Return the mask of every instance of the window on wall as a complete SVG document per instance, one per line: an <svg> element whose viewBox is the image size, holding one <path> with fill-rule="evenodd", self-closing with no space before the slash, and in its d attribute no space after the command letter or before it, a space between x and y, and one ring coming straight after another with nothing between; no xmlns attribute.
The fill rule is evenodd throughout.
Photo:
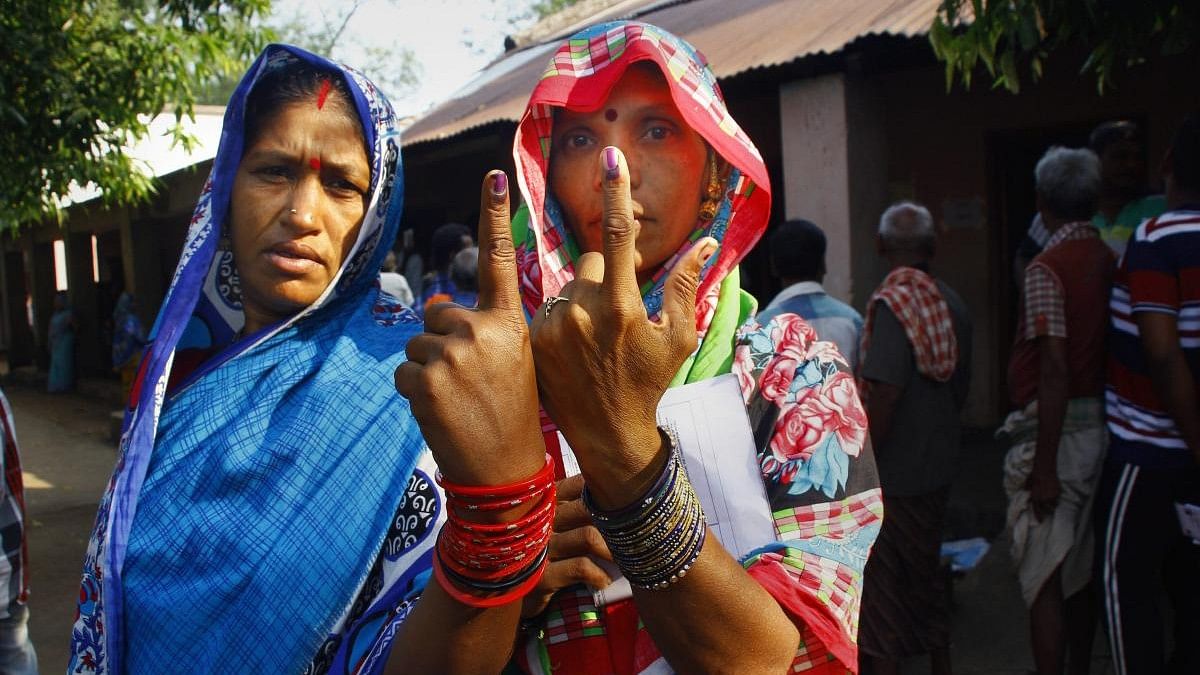
<svg viewBox="0 0 1200 675"><path fill-rule="evenodd" d="M64 291L68 290L67 275L67 263L64 240L55 240L53 243L55 282L57 291Z"/></svg>
<svg viewBox="0 0 1200 675"><path fill-rule="evenodd" d="M98 284L100 280L100 263L98 253L98 241L96 235L90 237L92 260L93 282Z"/></svg>

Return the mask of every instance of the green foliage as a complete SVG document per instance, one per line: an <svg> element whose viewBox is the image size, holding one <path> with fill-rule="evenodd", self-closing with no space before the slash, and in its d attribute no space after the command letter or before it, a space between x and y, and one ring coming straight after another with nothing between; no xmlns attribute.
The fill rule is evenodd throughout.
<svg viewBox="0 0 1200 675"><path fill-rule="evenodd" d="M184 133L181 121L190 116L202 88L240 71L271 35L255 20L270 8L267 0L8 0L0 17L0 42L7 52L0 69L0 151L6 160L0 167L0 230L35 223L47 217L62 219L59 203L73 182L98 185L107 204L130 204L148 197L153 188L152 180L141 172L123 149L146 135L151 117L165 110L173 111L177 122L171 135L186 146L195 140Z"/></svg>
<svg viewBox="0 0 1200 675"><path fill-rule="evenodd" d="M1144 62L1149 55L1157 52L1166 55L1180 53L1192 48L1200 30L1200 3L1193 0L942 0L929 37L936 56L945 63L948 89L958 77L967 88L981 63L993 80L993 86L1019 92L1024 70L1036 82L1050 53L1068 45L1082 46L1087 55L1080 66L1080 73L1094 76L1100 92L1113 84L1114 75L1121 70Z"/></svg>
<svg viewBox="0 0 1200 675"><path fill-rule="evenodd" d="M581 0L539 0L530 7L538 19L543 19L579 2Z"/></svg>

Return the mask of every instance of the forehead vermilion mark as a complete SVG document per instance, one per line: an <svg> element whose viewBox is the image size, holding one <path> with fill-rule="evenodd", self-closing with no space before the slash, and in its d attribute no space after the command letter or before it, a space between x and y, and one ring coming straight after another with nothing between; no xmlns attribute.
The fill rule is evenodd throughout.
<svg viewBox="0 0 1200 675"><path fill-rule="evenodd" d="M605 119L610 122L613 122L617 120L618 114L615 109L607 109L605 112Z"/></svg>
<svg viewBox="0 0 1200 675"><path fill-rule="evenodd" d="M318 93L317 100L316 102L318 110L322 109L327 99L331 86L331 80L325 79L321 82L321 87Z"/></svg>
<svg viewBox="0 0 1200 675"><path fill-rule="evenodd" d="M321 168L321 163L319 158L314 157L309 159L309 166L315 171L319 171Z"/></svg>

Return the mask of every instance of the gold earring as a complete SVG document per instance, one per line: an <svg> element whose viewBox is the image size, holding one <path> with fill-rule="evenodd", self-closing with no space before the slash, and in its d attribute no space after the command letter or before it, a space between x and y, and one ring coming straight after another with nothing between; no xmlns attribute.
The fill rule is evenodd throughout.
<svg viewBox="0 0 1200 675"><path fill-rule="evenodd" d="M708 165L708 179L705 191L705 196L701 204L699 214L702 219L707 221L715 218L722 199L722 186L717 166L717 160L715 155L710 149Z"/></svg>

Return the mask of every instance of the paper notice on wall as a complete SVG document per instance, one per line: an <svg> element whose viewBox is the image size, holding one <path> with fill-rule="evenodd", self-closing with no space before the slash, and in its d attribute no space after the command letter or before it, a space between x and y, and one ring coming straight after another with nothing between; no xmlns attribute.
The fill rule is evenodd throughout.
<svg viewBox="0 0 1200 675"><path fill-rule="evenodd" d="M731 374L669 389L658 406L658 423L676 431L688 476L703 506L708 527L732 556L739 558L774 539L774 526L757 462L757 451L736 376ZM615 581L612 585L593 594L597 607L631 597L631 589L616 567L604 561L598 561ZM565 439L560 435L564 467L569 476L579 472L578 464Z"/></svg>

